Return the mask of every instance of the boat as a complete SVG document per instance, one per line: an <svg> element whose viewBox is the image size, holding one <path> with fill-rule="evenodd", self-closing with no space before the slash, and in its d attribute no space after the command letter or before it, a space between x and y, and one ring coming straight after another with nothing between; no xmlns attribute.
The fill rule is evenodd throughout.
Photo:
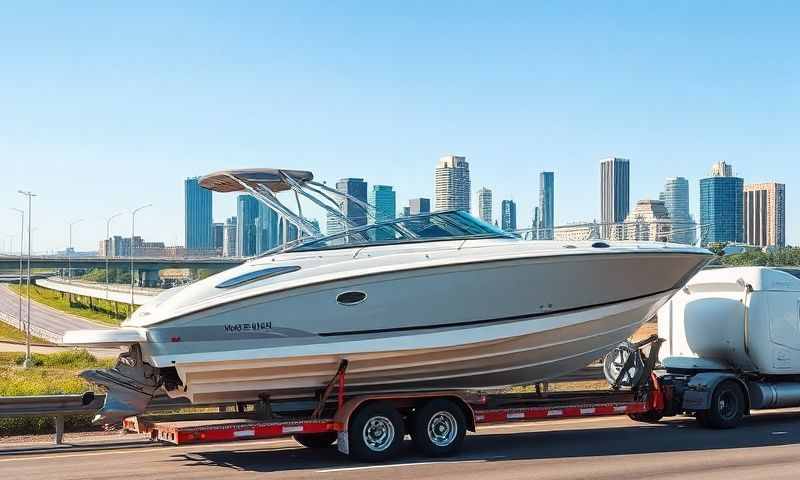
<svg viewBox="0 0 800 480"><path fill-rule="evenodd" d="M219 192L246 192L261 200L281 216L286 233L295 227L298 239L244 264L183 287L170 289L139 308L119 329L71 331L64 336L64 344L88 346L127 346L114 369L84 371L81 376L109 391L104 406L94 421L106 424L143 411L154 394L163 390L171 397L184 397L197 404L315 397L347 360L347 394L452 389L487 391L548 380L584 367L628 337L712 258L707 250L690 246L660 243L526 241L460 211L441 211L360 226L341 214L338 207L346 201L374 218L374 206L313 180L312 172L280 169L250 169L216 172L200 179L201 186ZM316 203L340 222L341 232L324 237L302 214L300 197ZM277 198L280 192L294 193L298 214Z"/></svg>

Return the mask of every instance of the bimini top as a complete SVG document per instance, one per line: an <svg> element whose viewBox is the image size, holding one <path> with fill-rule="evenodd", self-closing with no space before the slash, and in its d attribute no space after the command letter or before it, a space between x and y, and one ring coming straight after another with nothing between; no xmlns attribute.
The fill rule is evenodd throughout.
<svg viewBox="0 0 800 480"><path fill-rule="evenodd" d="M258 185L262 185L275 193L290 190L290 186L282 176L281 172L301 184L313 180L313 174L309 171L266 168L224 170L212 173L201 177L199 181L200 186L210 190L224 193L229 192L244 191L245 189L240 182L248 183L252 188Z"/></svg>

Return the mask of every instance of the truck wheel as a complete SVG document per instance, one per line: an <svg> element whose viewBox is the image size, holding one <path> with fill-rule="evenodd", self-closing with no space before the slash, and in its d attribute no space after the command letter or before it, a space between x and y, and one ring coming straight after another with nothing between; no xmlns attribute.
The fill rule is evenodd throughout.
<svg viewBox="0 0 800 480"><path fill-rule="evenodd" d="M711 428L718 429L726 429L735 428L741 421L744 415L745 409L745 401L744 394L738 384L732 381L724 381L716 387L711 398L711 405L709 410L696 413L697 418L701 425Z"/></svg>
<svg viewBox="0 0 800 480"><path fill-rule="evenodd" d="M639 413L633 413L628 415L631 419L638 422L655 424L659 422L664 416L663 412L651 410L652 411L648 411Z"/></svg>
<svg viewBox="0 0 800 480"><path fill-rule="evenodd" d="M458 405L451 401L443 399L435 399L425 404L414 413L411 423L411 435L414 446L420 452L427 456L436 457L450 455L457 452L461 448L466 432L466 425L464 413Z"/></svg>
<svg viewBox="0 0 800 480"><path fill-rule="evenodd" d="M337 439L337 432L323 432L325 433L303 434L294 434L293 437L298 443L308 448L317 449L330 447Z"/></svg>
<svg viewBox="0 0 800 480"><path fill-rule="evenodd" d="M350 421L348 433L350 456L358 460L368 462L375 462L384 461L394 456L400 448L405 435L404 422L400 413L389 402L376 402L364 405L357 411Z"/></svg>

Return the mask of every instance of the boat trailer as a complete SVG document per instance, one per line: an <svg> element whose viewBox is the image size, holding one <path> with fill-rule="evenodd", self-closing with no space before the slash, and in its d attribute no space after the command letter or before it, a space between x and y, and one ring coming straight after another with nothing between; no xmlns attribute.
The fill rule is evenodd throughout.
<svg viewBox="0 0 800 480"><path fill-rule="evenodd" d="M341 361L335 375L318 395L314 406L307 405L304 411L292 411L292 402L275 402L264 396L249 409L242 403L235 412L199 413L154 416L145 414L123 420L124 430L150 434L152 440L177 445L274 438L292 435L302 445L313 448L329 447L335 443L341 452L363 461L383 461L395 454L406 433L410 434L417 449L430 456L448 455L459 450L466 431L475 431L477 425L596 416L627 415L637 420L659 419L663 413L665 400L660 381L653 371L662 340L654 335L640 342L623 344L606 356L606 375L610 371L616 375L609 391L593 391L484 394L459 391L437 391L403 392L348 396L346 390L347 360ZM335 402L331 397L336 389Z"/></svg>

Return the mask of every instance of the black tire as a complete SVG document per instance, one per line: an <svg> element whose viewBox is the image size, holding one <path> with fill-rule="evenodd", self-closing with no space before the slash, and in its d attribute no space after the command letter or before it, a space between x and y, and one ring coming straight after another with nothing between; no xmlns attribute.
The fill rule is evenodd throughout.
<svg viewBox="0 0 800 480"><path fill-rule="evenodd" d="M746 407L744 393L739 385L733 381L724 381L717 386L712 395L711 400L711 406L708 411L697 412L698 421L704 426L715 429L729 429L734 428L739 425L744 415Z"/></svg>
<svg viewBox="0 0 800 480"><path fill-rule="evenodd" d="M659 422L664 416L663 412L655 411L645 411L647 412L629 414L629 418L633 420L638 422L654 424Z"/></svg>
<svg viewBox="0 0 800 480"><path fill-rule="evenodd" d="M456 403L445 399L435 399L426 403L413 414L410 431L413 444L420 453L432 457L440 457L454 454L460 450L466 433L466 423L463 411Z"/></svg>
<svg viewBox="0 0 800 480"><path fill-rule="evenodd" d="M329 448L337 439L337 432L323 432L325 433L303 434L294 434L293 436L294 440L305 447L314 449Z"/></svg>
<svg viewBox="0 0 800 480"><path fill-rule="evenodd" d="M348 430L349 455L354 459L366 462L378 462L387 460L395 456L402 444L405 434L405 428L402 415L389 402L373 402L360 407L350 419Z"/></svg>

